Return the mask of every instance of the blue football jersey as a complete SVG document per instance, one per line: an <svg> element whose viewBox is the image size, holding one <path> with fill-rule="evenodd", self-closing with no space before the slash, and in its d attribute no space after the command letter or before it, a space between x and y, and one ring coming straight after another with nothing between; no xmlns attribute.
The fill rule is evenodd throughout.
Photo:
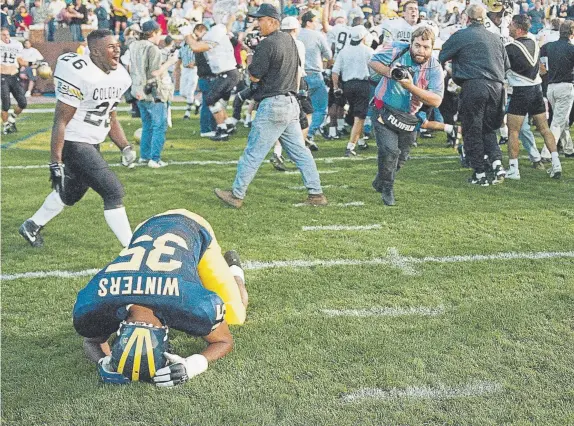
<svg viewBox="0 0 574 426"><path fill-rule="evenodd" d="M206 289L202 284L196 267L212 240L209 230L192 219L180 214L165 214L153 217L144 223L134 232L130 245L122 251L118 257L98 273L78 294L73 313L74 326L78 333L85 337L107 336L117 330L121 321L125 320L128 315L127 305L136 304L151 308L164 325L187 333L194 336L204 336L208 334L222 322L225 314L225 305L221 298L215 293Z"/></svg>

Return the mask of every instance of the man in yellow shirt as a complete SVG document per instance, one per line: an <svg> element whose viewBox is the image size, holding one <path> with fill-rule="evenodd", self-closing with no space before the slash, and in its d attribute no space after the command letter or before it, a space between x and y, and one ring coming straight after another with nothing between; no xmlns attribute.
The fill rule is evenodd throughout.
<svg viewBox="0 0 574 426"><path fill-rule="evenodd" d="M118 35L126 29L128 19L131 18L132 14L131 10L132 6L131 0L112 0L112 5L114 21L115 30L115 34Z"/></svg>

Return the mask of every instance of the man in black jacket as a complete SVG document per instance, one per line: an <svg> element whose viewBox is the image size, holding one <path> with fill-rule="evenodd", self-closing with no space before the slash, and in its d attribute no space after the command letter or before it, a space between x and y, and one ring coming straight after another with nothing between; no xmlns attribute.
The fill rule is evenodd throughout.
<svg viewBox="0 0 574 426"><path fill-rule="evenodd" d="M503 124L505 97L503 85L506 71L510 66L506 51L500 37L490 32L484 27L485 11L481 5L472 5L466 10L469 20L469 27L455 33L444 43L438 60L443 63L452 60L453 80L462 87L460 113L466 154L474 171L469 183L485 186L502 182L506 173L501 163L502 155L496 139L496 130ZM489 181L485 172L492 167L493 177ZM485 156L489 158L485 163Z"/></svg>

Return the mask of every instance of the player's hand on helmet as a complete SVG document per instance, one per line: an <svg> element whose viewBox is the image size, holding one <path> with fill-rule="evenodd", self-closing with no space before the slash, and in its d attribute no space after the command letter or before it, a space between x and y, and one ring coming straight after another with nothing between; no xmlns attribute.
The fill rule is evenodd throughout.
<svg viewBox="0 0 574 426"><path fill-rule="evenodd" d="M121 161L122 165L128 167L134 163L136 159L136 153L132 146L130 145L129 145L122 149L121 154Z"/></svg>
<svg viewBox="0 0 574 426"><path fill-rule="evenodd" d="M64 189L64 163L53 162L49 164L50 172L50 179L52 184L52 188L58 192L58 193L62 193Z"/></svg>
<svg viewBox="0 0 574 426"><path fill-rule="evenodd" d="M114 384L126 384L130 382L128 378L119 373L115 372L111 366L111 356L109 355L102 358L98 361L98 370L100 377L103 383Z"/></svg>
<svg viewBox="0 0 574 426"><path fill-rule="evenodd" d="M343 95L343 90L340 88L336 88L338 89L334 89L333 93L336 99L337 98L341 98Z"/></svg>
<svg viewBox="0 0 574 426"><path fill-rule="evenodd" d="M208 369L208 362L204 355L196 354L186 358L165 352L164 355L170 364L167 366L157 370L153 380L156 386L161 387L172 387L184 383L189 379L202 373Z"/></svg>

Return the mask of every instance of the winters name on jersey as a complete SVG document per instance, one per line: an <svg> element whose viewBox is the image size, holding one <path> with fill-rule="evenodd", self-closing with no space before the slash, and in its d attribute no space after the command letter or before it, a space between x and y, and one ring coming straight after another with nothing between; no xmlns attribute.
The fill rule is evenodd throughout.
<svg viewBox="0 0 574 426"><path fill-rule="evenodd" d="M143 277L124 276L119 277L102 278L99 282L99 286L98 295L101 297L127 295L144 295L167 296L180 296L178 277L159 277L151 276Z"/></svg>

